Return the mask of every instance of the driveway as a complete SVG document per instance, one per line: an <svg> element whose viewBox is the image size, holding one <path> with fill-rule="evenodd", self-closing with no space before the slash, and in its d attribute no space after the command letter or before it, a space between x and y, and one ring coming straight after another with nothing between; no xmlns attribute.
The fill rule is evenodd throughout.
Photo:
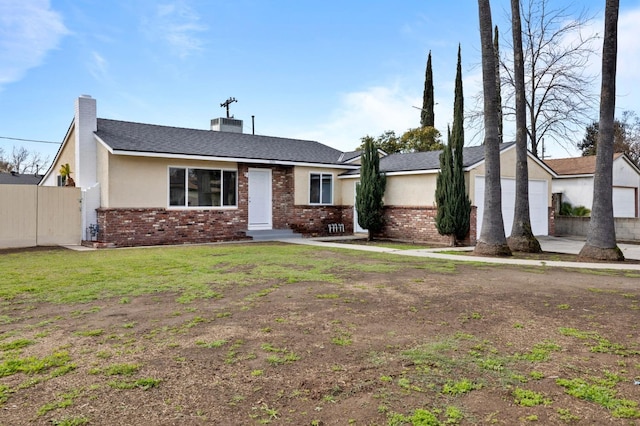
<svg viewBox="0 0 640 426"><path fill-rule="evenodd" d="M544 251L561 253L578 254L584 245L586 240L582 237L564 237L542 236L537 236L543 250ZM630 244L618 243L618 246L622 251L626 259L640 260L640 244Z"/></svg>

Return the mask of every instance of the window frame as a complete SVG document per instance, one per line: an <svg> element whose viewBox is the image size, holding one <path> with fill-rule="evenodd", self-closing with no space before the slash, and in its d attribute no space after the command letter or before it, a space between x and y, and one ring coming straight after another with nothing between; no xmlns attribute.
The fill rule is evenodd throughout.
<svg viewBox="0 0 640 426"><path fill-rule="evenodd" d="M335 178L333 173L329 173L317 171L312 171L314 172L309 172L308 187L308 201L309 205L319 206L322 205L334 205L334 184ZM319 177L319 183L320 187L318 197L319 195L319 202L312 202L312 180L314 175ZM323 181L324 177L330 177L330 186L329 195L330 199L328 203L323 201Z"/></svg>
<svg viewBox="0 0 640 426"><path fill-rule="evenodd" d="M167 208L174 210L213 210L234 209L238 209L238 185L239 173L237 168L202 167L195 167L179 165L169 165L167 168ZM188 206L189 197L188 190L190 170L198 170L215 171L220 172L220 205L208 206ZM184 171L184 188L183 186L185 196L183 205L171 205L171 169L180 169ZM235 173L235 183L234 190L235 204L231 205L224 205L225 181L224 176L225 172L231 172Z"/></svg>

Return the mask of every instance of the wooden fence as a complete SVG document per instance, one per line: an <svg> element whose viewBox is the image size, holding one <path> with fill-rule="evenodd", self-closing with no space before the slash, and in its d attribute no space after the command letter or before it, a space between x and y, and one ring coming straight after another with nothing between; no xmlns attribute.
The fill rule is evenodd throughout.
<svg viewBox="0 0 640 426"><path fill-rule="evenodd" d="M81 211L82 196L80 188L62 187L44 187L28 185L0 185L0 248L80 244L82 239L82 226Z"/></svg>

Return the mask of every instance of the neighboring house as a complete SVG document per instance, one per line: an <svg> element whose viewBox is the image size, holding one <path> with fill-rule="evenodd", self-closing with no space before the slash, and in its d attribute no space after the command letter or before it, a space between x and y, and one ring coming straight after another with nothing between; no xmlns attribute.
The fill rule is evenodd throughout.
<svg viewBox="0 0 640 426"><path fill-rule="evenodd" d="M594 181L596 161L596 156L586 156L582 157L544 160L545 162L556 174L553 181L553 194L560 194L561 202L567 202L574 206L583 206L591 209L593 202ZM614 217L639 217L640 170L629 158L625 153L615 153L613 161L613 203Z"/></svg>
<svg viewBox="0 0 640 426"><path fill-rule="evenodd" d="M343 152L314 141L243 134L241 120L222 118L211 120L211 130L190 129L96 118L96 100L87 95L76 99L75 115L52 165L39 185L58 186L62 184L59 174L60 166L68 163L76 186L81 189L82 231L86 238L96 230L99 241L120 246L128 246L225 241L250 238L260 231L286 230L309 236L327 235L331 224L342 224L347 235L358 229L354 205L359 173L360 152ZM448 241L437 234L435 226L435 191L440 151L423 153L381 155L381 170L387 174L387 188L385 198L387 225L380 236L415 241ZM529 164L533 231L539 235L547 235L553 227L551 212L551 171L530 155ZM468 242L473 244L482 221L484 188L484 147L465 148L464 157L467 186L474 209ZM515 166L515 144L503 144L501 150L503 197L503 212L507 235L512 225Z"/></svg>
<svg viewBox="0 0 640 426"><path fill-rule="evenodd" d="M0 172L0 185L38 185L43 177L42 175L34 174L21 174L14 172Z"/></svg>
<svg viewBox="0 0 640 426"><path fill-rule="evenodd" d="M435 219L437 211L435 197L436 183L440 165L439 158L441 151L431 151L417 153L391 154L380 159L380 170L387 175L387 184L384 198L386 225L380 236L401 239L448 242L448 238L439 235L435 227ZM553 234L553 213L551 201L551 189L552 171L530 153L528 158L529 180L529 193L532 228L535 235L546 235ZM474 244L481 231L484 203L484 179L485 171L483 146L463 148L463 162L467 187L472 206L471 228L467 243ZM506 236L510 234L512 225L515 200L515 175L516 153L514 142L500 145L502 200L502 210ZM351 171L340 177L341 180L352 179L357 180L359 176L357 171Z"/></svg>

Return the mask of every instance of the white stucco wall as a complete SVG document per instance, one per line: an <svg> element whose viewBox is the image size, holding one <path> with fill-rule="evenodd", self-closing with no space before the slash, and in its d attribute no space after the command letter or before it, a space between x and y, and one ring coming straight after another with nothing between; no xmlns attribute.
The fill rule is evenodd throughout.
<svg viewBox="0 0 640 426"><path fill-rule="evenodd" d="M617 217L621 215L620 210L625 212L622 216L629 217L629 210L635 210L637 216L637 206L640 205L640 173L623 157L618 157L613 164L613 174L612 179L614 190L614 215ZM567 202L574 206L583 206L591 209L593 202L593 188L594 180L593 176L587 176L583 177L560 177L553 180L552 185L552 189L553 193L562 193L562 202ZM624 200L617 199L621 194L624 194ZM621 208L621 203L626 204L625 208ZM633 200L629 199L631 193Z"/></svg>

